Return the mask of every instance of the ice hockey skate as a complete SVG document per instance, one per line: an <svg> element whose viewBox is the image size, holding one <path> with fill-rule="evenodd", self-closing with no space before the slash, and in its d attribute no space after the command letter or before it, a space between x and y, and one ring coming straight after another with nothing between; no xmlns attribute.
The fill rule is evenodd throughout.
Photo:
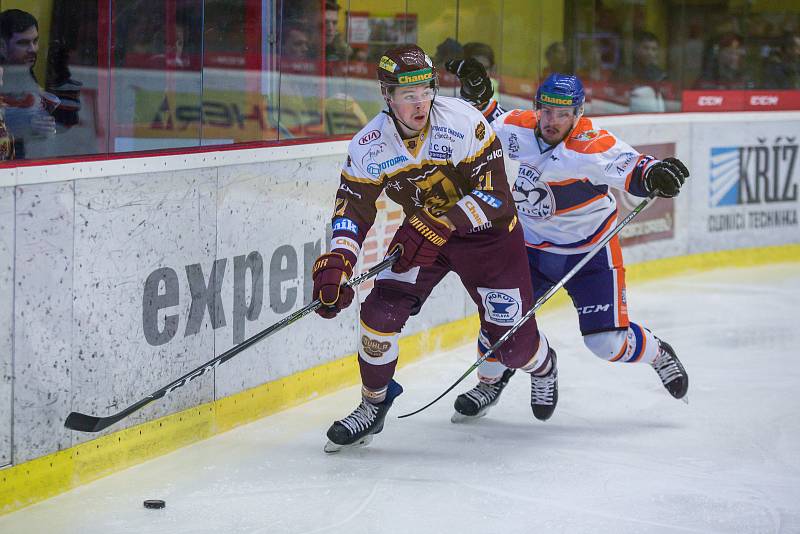
<svg viewBox="0 0 800 534"><path fill-rule="evenodd" d="M551 417L556 407L558 399L557 364L556 352L551 347L548 352L552 362L552 367L549 373L543 376L530 375L531 379L531 406L534 416L539 420L545 421Z"/></svg>
<svg viewBox="0 0 800 534"><path fill-rule="evenodd" d="M480 382L472 389L458 396L454 404L455 412L451 418L452 423L459 423L478 419L486 415L491 407L497 403L502 392L515 372L515 369L506 369L500 378L496 383L491 384Z"/></svg>
<svg viewBox="0 0 800 534"><path fill-rule="evenodd" d="M659 340L659 354L651 364L661 380L663 385L674 398L683 400L688 403L688 399L686 395L688 391L689 380L686 371L678 358L673 348L666 342Z"/></svg>
<svg viewBox="0 0 800 534"><path fill-rule="evenodd" d="M382 431L386 415L395 398L403 392L403 387L392 379L388 386L385 400L381 403L372 403L362 399L360 405L349 415L343 419L334 422L327 432L328 441L324 448L325 453L335 453L348 448L364 447L372 441L374 435Z"/></svg>

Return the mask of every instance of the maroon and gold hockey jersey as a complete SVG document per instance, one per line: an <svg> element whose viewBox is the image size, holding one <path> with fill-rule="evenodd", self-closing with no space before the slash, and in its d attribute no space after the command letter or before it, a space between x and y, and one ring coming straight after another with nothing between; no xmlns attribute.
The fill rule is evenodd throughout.
<svg viewBox="0 0 800 534"><path fill-rule="evenodd" d="M437 217L444 215L456 226L455 233L462 235L477 232L508 232L516 223L516 211L506 176L501 145L481 113L459 99L438 96L434 101L427 126L416 141L409 146L401 138L391 117L385 112L379 114L354 136L349 146L347 159L343 168L332 222L333 232L332 249L346 248L358 256L361 245L376 216L376 201L382 192L402 207L406 216L424 208Z"/></svg>

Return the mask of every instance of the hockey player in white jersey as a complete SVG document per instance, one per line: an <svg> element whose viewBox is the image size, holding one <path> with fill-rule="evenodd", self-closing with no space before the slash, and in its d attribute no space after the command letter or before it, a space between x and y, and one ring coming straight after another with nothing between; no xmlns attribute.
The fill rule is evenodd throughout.
<svg viewBox="0 0 800 534"><path fill-rule="evenodd" d="M581 81L573 75L551 74L538 89L534 100L535 110L516 110L504 112L493 98L491 83L482 66L473 59L450 61L446 67L461 79L461 96L483 112L492 125L508 156L521 163L512 192L524 232L535 296L539 297L555 284L613 229L617 221L616 201L609 191L610 186L642 198L654 193L667 198L676 196L689 173L684 164L674 157L661 160L640 153L608 131L595 128L590 119L583 117L584 91ZM579 316L579 322L585 345L597 356L610 362L647 363L654 368L668 392L677 399L685 398L688 388L688 375L671 346L642 325L628 319L623 260L619 240L617 235L565 285ZM478 386L456 398L454 420L480 417L496 402L514 372L490 357L478 369ZM531 404L556 404L558 397L557 371L555 367L549 380L540 379L541 387L532 389ZM478 339L479 354L487 350L486 344Z"/></svg>

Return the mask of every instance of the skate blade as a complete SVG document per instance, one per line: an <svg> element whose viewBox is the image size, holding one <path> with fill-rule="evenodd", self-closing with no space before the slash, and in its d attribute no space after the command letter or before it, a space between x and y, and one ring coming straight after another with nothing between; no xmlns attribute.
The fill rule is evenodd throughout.
<svg viewBox="0 0 800 534"><path fill-rule="evenodd" d="M488 410L486 410L474 416L465 415L455 411L451 417L451 422L457 424L467 423L475 421L483 417L487 414Z"/></svg>
<svg viewBox="0 0 800 534"><path fill-rule="evenodd" d="M370 434L353 443L354 444L342 445L336 444L329 440L324 447L324 452L330 454L337 453L343 450L364 447L370 444L373 438L373 434Z"/></svg>
<svg viewBox="0 0 800 534"><path fill-rule="evenodd" d="M688 395L686 395L679 400L683 401L687 406L689 404L689 400Z"/></svg>

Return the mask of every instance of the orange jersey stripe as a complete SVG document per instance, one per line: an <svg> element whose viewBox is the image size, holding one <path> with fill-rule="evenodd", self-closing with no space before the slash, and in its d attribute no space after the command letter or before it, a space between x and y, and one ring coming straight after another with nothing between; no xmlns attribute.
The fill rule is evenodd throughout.
<svg viewBox="0 0 800 534"><path fill-rule="evenodd" d="M514 110L505 118L504 123L510 125L533 129L537 123L535 110Z"/></svg>
<svg viewBox="0 0 800 534"><path fill-rule="evenodd" d="M588 178L573 178L565 180L554 182L546 182L551 186L567 186L577 182L589 182Z"/></svg>
<svg viewBox="0 0 800 534"><path fill-rule="evenodd" d="M623 259L621 247L619 240L619 235L615 235L609 242L609 250L611 255L612 265L615 271L617 310L616 324L620 327L628 327L630 323L627 310L627 306L623 297L625 289L625 270L623 266Z"/></svg>
<svg viewBox="0 0 800 534"><path fill-rule="evenodd" d="M601 240L604 236L609 230L616 221L615 217L611 217L607 222L600 232L598 232L591 241L587 243L584 247L587 247Z"/></svg>
<svg viewBox="0 0 800 534"><path fill-rule="evenodd" d="M555 214L558 215L576 210L586 206L596 201L607 197L605 194L600 194L596 196L585 201L581 203L570 207L555 211Z"/></svg>

